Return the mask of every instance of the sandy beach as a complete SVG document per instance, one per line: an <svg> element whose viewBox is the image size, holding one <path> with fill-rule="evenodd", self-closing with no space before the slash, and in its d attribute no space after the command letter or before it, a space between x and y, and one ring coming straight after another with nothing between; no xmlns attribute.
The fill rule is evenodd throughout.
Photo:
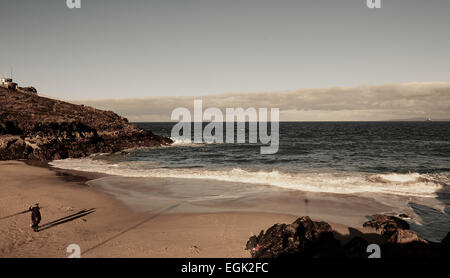
<svg viewBox="0 0 450 278"><path fill-rule="evenodd" d="M65 180L49 169L30 166L18 161L2 161L0 167L0 257L66 257L71 254L66 252L67 246L74 243L81 247L82 256L89 257L249 257L248 252L244 250L245 244L251 232L266 228L276 222L291 222L296 216L255 213L179 214L135 213L110 196L93 190L81 182ZM41 204L43 217L41 225L76 213L80 211L95 208L94 212L36 233L30 227L30 213L11 216L26 209L37 201ZM139 224L139 226L128 231L127 230Z"/></svg>
<svg viewBox="0 0 450 278"><path fill-rule="evenodd" d="M295 215L253 212L184 213L170 213L171 206L148 212L135 212L108 194L92 189L83 180L61 175L48 168L30 166L21 161L1 161L0 169L0 257L66 257L70 255L65 249L71 244L79 244L82 257L250 257L249 252L244 249L249 236L276 223L289 223L296 219ZM40 202L42 217L40 232L33 232L30 226L30 213L18 214L36 202ZM332 224L333 228L343 234L349 232L345 226Z"/></svg>

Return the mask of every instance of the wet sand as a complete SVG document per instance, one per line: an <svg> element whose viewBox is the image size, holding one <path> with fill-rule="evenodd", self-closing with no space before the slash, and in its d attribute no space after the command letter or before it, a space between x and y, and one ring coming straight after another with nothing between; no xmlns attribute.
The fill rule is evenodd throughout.
<svg viewBox="0 0 450 278"><path fill-rule="evenodd" d="M300 215L277 213L243 211L226 211L226 207L222 206L219 212L191 212L185 203L174 202L160 205L146 211L133 209L112 195L95 189L85 183L90 178L82 178L41 167L30 166L21 161L0 161L0 257L66 257L70 255L66 249L70 244L79 244L82 257L249 257L249 252L244 249L249 236L276 223L290 223ZM40 232L34 232L30 227L30 212L18 214L37 202L40 203L42 216ZM336 231L344 235L349 233L348 226L330 223ZM313 220L327 220L314 217Z"/></svg>

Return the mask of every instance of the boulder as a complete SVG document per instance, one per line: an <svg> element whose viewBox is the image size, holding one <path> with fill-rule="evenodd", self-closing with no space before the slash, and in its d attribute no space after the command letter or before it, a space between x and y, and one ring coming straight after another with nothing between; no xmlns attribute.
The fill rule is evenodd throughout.
<svg viewBox="0 0 450 278"><path fill-rule="evenodd" d="M30 93L37 94L37 89L33 87L29 86L31 87L24 87L20 88L21 91Z"/></svg>
<svg viewBox="0 0 450 278"><path fill-rule="evenodd" d="M339 241L334 239L331 227L327 222L316 222L311 220L308 216L304 216L289 224L275 224L257 237L251 237L247 243L247 247L251 250L251 254L253 258L267 258L290 257L326 257L333 256L333 252L339 249Z"/></svg>
<svg viewBox="0 0 450 278"><path fill-rule="evenodd" d="M388 240L389 243L402 244L410 243L412 242L416 242L429 243L424 239L422 238L414 232L410 230L407 230L397 229Z"/></svg>
<svg viewBox="0 0 450 278"><path fill-rule="evenodd" d="M351 238L345 245L341 245L339 241L335 239L330 225L325 222L312 221L307 215L299 218L291 224L275 224L264 232L263 230L258 236L253 235L247 242L246 248L250 253L253 258L312 258L317 257L324 258L331 257L335 258L339 257L348 258L367 258L370 254L366 251L369 245L374 243L379 244L382 258L438 258L449 257L450 233L443 239L441 243L429 242L410 230L405 228L410 226L389 216L384 217L380 216L375 216L370 223L365 226L372 225L381 229L387 228L393 233L386 239L387 233L382 236L375 234L368 234L366 240L363 234ZM394 225L396 230L391 230Z"/></svg>
<svg viewBox="0 0 450 278"><path fill-rule="evenodd" d="M387 239L391 237L398 229L402 230L406 230L410 228L409 224L404 220L394 216L383 215L379 214L376 214L371 216L371 220L364 223L363 226L366 227L371 227L376 229L377 230L381 230L383 236Z"/></svg>
<svg viewBox="0 0 450 278"><path fill-rule="evenodd" d="M5 135L7 136L0 136L0 160L13 160L19 158L23 158L28 157L29 154L33 152L33 149L29 146L26 143L21 137L17 136L11 136Z"/></svg>

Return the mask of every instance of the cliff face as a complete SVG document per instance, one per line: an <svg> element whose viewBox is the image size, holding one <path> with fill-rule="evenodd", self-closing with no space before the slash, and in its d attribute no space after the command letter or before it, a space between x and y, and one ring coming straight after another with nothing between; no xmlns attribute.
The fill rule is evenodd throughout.
<svg viewBox="0 0 450 278"><path fill-rule="evenodd" d="M48 161L58 159L83 157L95 153L109 153L135 147L153 147L170 144L172 140L141 129L134 125L129 123L127 119L109 111L105 111L52 99L41 97L35 94L0 88L0 160L23 159Z"/></svg>

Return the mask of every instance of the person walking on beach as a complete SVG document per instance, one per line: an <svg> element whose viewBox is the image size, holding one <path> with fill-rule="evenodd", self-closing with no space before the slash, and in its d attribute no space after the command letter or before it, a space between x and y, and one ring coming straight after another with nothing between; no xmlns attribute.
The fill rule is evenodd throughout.
<svg viewBox="0 0 450 278"><path fill-rule="evenodd" d="M32 226L31 226L35 232L38 232L38 226L41 220L41 217L40 210L38 202L34 207L30 207L29 210L32 212L31 215Z"/></svg>

